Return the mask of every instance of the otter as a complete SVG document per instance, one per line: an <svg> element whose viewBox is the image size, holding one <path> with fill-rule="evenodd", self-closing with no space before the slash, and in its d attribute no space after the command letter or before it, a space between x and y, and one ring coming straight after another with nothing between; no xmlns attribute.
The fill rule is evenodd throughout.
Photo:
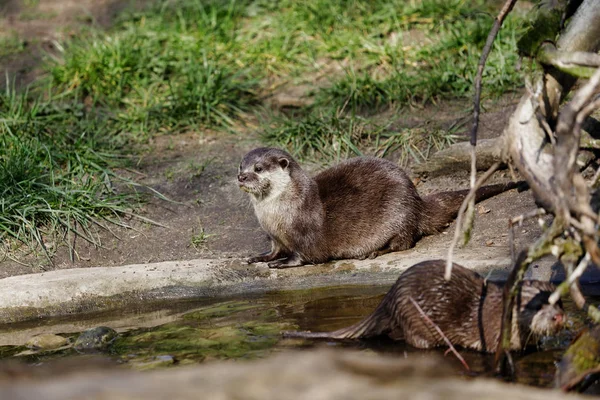
<svg viewBox="0 0 600 400"><path fill-rule="evenodd" d="M237 178L239 187L249 193L258 221L271 240L271 251L247 259L248 263L265 262L272 268L285 268L311 263L321 263L333 259L356 258L373 258L388 252L405 250L413 247L420 237L436 233L448 225L456 216L462 202L469 190L438 193L421 198L412 182L404 171L395 164L387 160L370 157L352 158L325 170L311 178L287 152L274 148L257 148L246 154L240 164ZM491 185L479 189L476 194L477 202L521 185L513 182L507 184Z"/></svg>
<svg viewBox="0 0 600 400"><path fill-rule="evenodd" d="M484 352L495 352L500 338L503 308L502 286L484 280L479 274L457 264L453 264L452 275L449 281L444 280L445 260L432 260L416 264L404 272L372 313L361 321L351 326L330 332L283 332L284 337L328 339L338 340L367 338L386 335L395 340L404 340L413 347L425 349L446 345L445 341L412 302L414 300L433 323L437 325L453 345ZM561 301L552 307L547 301L554 288L551 283L530 280L523 282L515 307L512 330L511 350L523 349L531 339L536 341L541 336L555 333L562 327L565 317Z"/></svg>

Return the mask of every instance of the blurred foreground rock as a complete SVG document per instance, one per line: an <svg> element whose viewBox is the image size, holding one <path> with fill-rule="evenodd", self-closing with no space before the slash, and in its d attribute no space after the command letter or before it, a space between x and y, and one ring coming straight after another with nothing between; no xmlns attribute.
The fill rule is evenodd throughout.
<svg viewBox="0 0 600 400"><path fill-rule="evenodd" d="M446 365L447 360L427 355L415 362L396 357L388 357L362 352L337 351L318 349L313 351L287 352L262 360L243 362L217 362L191 367L159 370L145 373L130 371L118 368L90 370L79 372L71 365L61 374L60 363L46 366L52 369L52 374L8 373L6 368L0 368L0 399L17 399L24 400L117 399L121 400L136 399L234 399L238 400L301 399L319 400L346 399L494 399L563 400L585 398L577 395L567 395L557 390L546 390L508 384L484 378L470 380L452 375Z"/></svg>
<svg viewBox="0 0 600 400"><path fill-rule="evenodd" d="M597 394L599 389L597 380L600 376L600 326L596 326L592 328L584 330L569 347L566 351L558 365L556 376L556 385L566 390L572 390L583 391L594 384L593 392Z"/></svg>

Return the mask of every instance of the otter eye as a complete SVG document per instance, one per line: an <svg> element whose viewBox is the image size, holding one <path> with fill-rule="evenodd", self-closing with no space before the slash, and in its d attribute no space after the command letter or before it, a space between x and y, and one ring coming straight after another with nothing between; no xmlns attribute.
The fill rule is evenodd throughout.
<svg viewBox="0 0 600 400"><path fill-rule="evenodd" d="M254 169L255 172L258 173L264 170L263 169L263 168L259 166L255 166Z"/></svg>
<svg viewBox="0 0 600 400"><path fill-rule="evenodd" d="M544 292L541 293L539 293L530 300L525 306L525 308L536 312L542 309L545 305L549 304L548 303L549 294Z"/></svg>

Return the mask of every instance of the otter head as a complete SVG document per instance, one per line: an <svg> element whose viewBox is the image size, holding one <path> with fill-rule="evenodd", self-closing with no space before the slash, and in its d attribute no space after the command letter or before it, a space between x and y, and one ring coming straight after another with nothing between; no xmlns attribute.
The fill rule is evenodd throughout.
<svg viewBox="0 0 600 400"><path fill-rule="evenodd" d="M237 179L238 185L242 190L252 195L253 199L260 200L276 197L285 191L291 181L291 169L298 166L291 156L285 151L273 148L258 148L251 151L244 156L239 166Z"/></svg>
<svg viewBox="0 0 600 400"><path fill-rule="evenodd" d="M524 281L521 289L518 319L521 328L521 332L527 332L537 337L556 333L561 329L566 319L561 300L554 305L549 305L549 298L554 290L554 286L550 283L538 281Z"/></svg>

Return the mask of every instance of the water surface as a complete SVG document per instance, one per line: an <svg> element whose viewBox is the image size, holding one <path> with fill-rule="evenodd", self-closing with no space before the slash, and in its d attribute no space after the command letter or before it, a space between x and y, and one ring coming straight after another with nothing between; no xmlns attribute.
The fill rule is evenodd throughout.
<svg viewBox="0 0 600 400"><path fill-rule="evenodd" d="M329 331L353 324L371 312L389 289L389 285L381 286L350 286L270 293L258 296L220 300L181 301L148 305L143 309L123 310L117 313L102 313L75 320L71 318L58 318L0 327L0 359L21 359L32 366L50 363L55 359L67 357L90 357L78 353L72 348L21 354L27 349L20 345L29 337L44 332L58 333L75 341L79 332L91 327L107 325L122 333L105 355L115 362L139 369L176 366L221 359L250 359L265 356L275 351L320 346L345 347L411 358L421 357L431 352L444 353L447 349L422 350L384 338L352 342L317 341L281 338L280 331L287 330ZM544 341L540 348L514 354L518 382L547 387L552 385L555 368L554 363L559 360L566 346L584 320L568 301L565 306L571 318L573 330ZM472 370L468 372L452 354L446 355L447 360L464 376L492 376L493 356L462 349L458 349Z"/></svg>

